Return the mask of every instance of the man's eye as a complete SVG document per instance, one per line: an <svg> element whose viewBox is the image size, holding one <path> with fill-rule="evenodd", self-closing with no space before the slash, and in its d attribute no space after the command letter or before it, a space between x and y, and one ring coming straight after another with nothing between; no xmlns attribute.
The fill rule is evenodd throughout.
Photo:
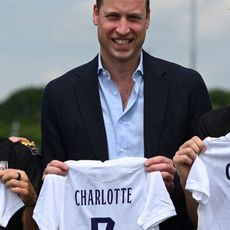
<svg viewBox="0 0 230 230"><path fill-rule="evenodd" d="M130 16L128 19L131 21L140 21L142 18L138 16L137 16L133 15L135 16Z"/></svg>
<svg viewBox="0 0 230 230"><path fill-rule="evenodd" d="M115 20L119 19L119 16L117 15L107 15L106 18L110 20Z"/></svg>

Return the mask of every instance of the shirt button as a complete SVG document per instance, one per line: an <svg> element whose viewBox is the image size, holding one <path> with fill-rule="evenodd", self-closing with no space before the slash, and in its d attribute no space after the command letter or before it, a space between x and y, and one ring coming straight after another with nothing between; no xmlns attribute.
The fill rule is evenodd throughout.
<svg viewBox="0 0 230 230"><path fill-rule="evenodd" d="M126 151L122 148L118 147L118 152L123 153Z"/></svg>

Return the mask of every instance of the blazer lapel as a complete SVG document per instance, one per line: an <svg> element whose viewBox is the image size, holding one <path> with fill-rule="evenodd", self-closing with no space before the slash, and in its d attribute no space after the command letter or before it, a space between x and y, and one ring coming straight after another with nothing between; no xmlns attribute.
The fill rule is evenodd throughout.
<svg viewBox="0 0 230 230"><path fill-rule="evenodd" d="M143 61L144 65L144 136L145 156L147 158L158 155L158 147L161 135L166 107L168 95L168 91L169 85L167 78L164 76L166 72L166 68L159 63L157 63L158 59L152 57L144 52L144 57Z"/></svg>
<svg viewBox="0 0 230 230"><path fill-rule="evenodd" d="M77 69L78 80L76 82L75 87L75 91L78 98L79 107L82 114L82 118L84 119L85 126L89 136L89 138L92 144L96 159L99 159L103 161L108 159L108 151L107 144L106 135L103 117L100 101L98 86L98 79L97 70L98 62L96 57L92 61L85 65Z"/></svg>

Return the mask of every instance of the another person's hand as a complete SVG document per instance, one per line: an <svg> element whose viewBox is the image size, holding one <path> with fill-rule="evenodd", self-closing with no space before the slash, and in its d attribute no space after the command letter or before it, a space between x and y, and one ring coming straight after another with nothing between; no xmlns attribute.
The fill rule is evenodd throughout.
<svg viewBox="0 0 230 230"><path fill-rule="evenodd" d="M54 160L47 164L47 165L43 173L43 180L47 174L55 174L65 176L67 173L69 168L67 164L61 161L57 160Z"/></svg>
<svg viewBox="0 0 230 230"><path fill-rule="evenodd" d="M176 168L178 174L180 178L180 182L183 188L184 188L186 183L189 172L191 167L193 163L196 158L197 154L203 151L204 151L205 147L203 142L199 137L195 136L189 140L184 143L179 149L176 153L173 159L173 162Z"/></svg>
<svg viewBox="0 0 230 230"><path fill-rule="evenodd" d="M17 193L23 202L28 206L32 206L36 203L37 195L37 194L27 175L23 170L13 169L7 169L3 170L0 170L0 179L12 192Z"/></svg>
<svg viewBox="0 0 230 230"><path fill-rule="evenodd" d="M22 141L29 142L29 140L27 138L21 137L12 136L8 138L10 141L15 143L16 142Z"/></svg>
<svg viewBox="0 0 230 230"><path fill-rule="evenodd" d="M172 189L172 188L174 185L174 178L176 171L175 166L174 168L173 162L172 160L166 157L162 156L158 156L150 158L149 159L145 161L145 168L146 172L160 171L163 179L168 190Z"/></svg>

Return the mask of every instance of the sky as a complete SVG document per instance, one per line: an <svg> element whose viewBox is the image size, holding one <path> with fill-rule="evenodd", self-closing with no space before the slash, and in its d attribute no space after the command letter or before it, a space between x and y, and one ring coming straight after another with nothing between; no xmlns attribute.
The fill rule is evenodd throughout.
<svg viewBox="0 0 230 230"><path fill-rule="evenodd" d="M92 22L92 11L95 0L41 0L37 1L31 0L0 0L0 101L4 101L13 91L29 87L45 86L51 80L63 74L71 69L88 61L95 57L99 48L96 28ZM208 89L219 88L226 90L230 90L230 67L229 63L230 57L230 0L151 0L151 22L143 48L153 56L171 61L187 67L191 67L191 54L191 50L195 51L196 65L192 67L196 69L202 76L208 88ZM191 2L196 3L196 38L194 43L191 42ZM192 44L195 49L192 49Z"/></svg>

